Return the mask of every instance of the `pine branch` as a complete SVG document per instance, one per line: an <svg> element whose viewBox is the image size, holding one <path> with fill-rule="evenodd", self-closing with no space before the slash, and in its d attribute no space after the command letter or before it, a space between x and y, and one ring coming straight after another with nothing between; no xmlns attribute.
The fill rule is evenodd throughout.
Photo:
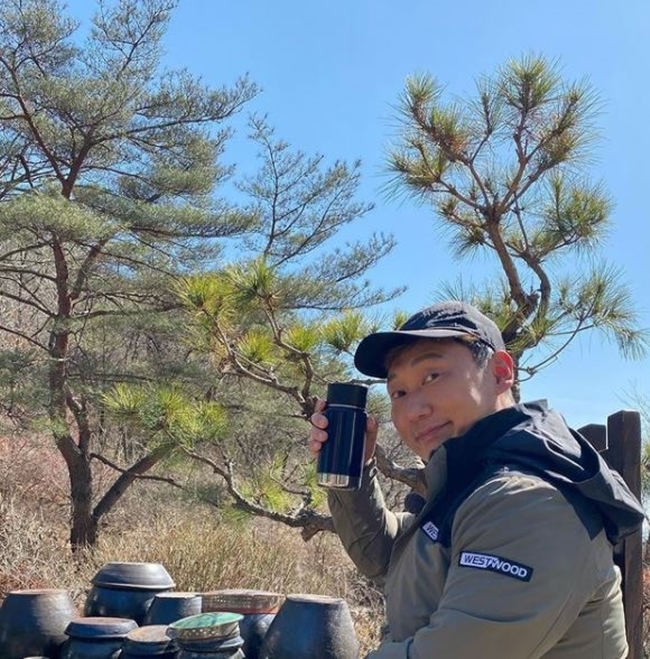
<svg viewBox="0 0 650 659"><path fill-rule="evenodd" d="M224 466L218 465L215 461L194 452L184 449L185 453L191 458L208 466L225 481L227 489L233 500L236 508L245 512L281 523L294 528L300 528L303 539L307 541L319 532L324 531L334 532L333 522L331 518L311 509L301 509L297 514L291 515L270 510L244 497L236 486L232 462L227 460Z"/></svg>

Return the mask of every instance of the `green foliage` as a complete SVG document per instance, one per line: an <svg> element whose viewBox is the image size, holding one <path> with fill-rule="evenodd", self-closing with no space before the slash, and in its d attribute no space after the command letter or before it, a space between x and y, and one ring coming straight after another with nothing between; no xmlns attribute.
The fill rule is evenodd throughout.
<svg viewBox="0 0 650 659"><path fill-rule="evenodd" d="M282 308L295 310L316 309L332 312L350 308L362 308L392 299L403 290L398 288L388 291L370 287L361 277L394 248L393 236L373 233L365 240L344 244L338 239L340 231L352 223L359 223L374 206L356 201L355 197L360 180L360 162L349 164L338 160L328 165L321 154L311 156L292 148L286 141L276 138L265 117L253 116L250 120L250 137L258 145L260 166L256 173L239 182L238 187L248 198L258 222L244 242L250 254L248 274L242 283L244 290L252 291L250 278L255 271L260 292L272 293L260 277L281 276L281 289L276 279L273 292Z"/></svg>
<svg viewBox="0 0 650 659"><path fill-rule="evenodd" d="M331 347L340 352L350 352L353 346L359 342L363 337L369 333L370 327L368 320L360 313L353 311L347 311L340 316L331 319L322 324L321 331L324 341Z"/></svg>
<svg viewBox="0 0 650 659"><path fill-rule="evenodd" d="M393 329L397 329L405 323L408 318L410 314L403 312L397 312L394 316L392 326Z"/></svg>
<svg viewBox="0 0 650 659"><path fill-rule="evenodd" d="M176 290L181 300L187 307L199 310L204 310L210 315L218 315L224 305L227 294L224 289L226 285L225 280L217 275L211 275L204 274L180 278L176 284Z"/></svg>
<svg viewBox="0 0 650 659"><path fill-rule="evenodd" d="M345 355L369 325L358 309L390 298L398 292L386 293L370 289L366 282L358 283L360 276L392 248L392 239L373 234L368 241L342 247L333 245L336 231L363 215L371 208L354 202L353 193L358 183L358 164L351 170L341 162L326 168L321 156L309 157L299 151L293 151L286 142L275 139L265 120L253 117L251 121L252 137L261 147L262 166L256 176L246 179L239 188L250 197L258 223L244 242L252 253L238 261L193 278L185 278L178 290L179 297L192 319L192 346L206 353L224 370L264 385L291 399L297 408L291 413L306 417L311 413L313 397L329 379L340 376L348 369Z"/></svg>
<svg viewBox="0 0 650 659"><path fill-rule="evenodd" d="M317 509L324 507L327 502L327 491L318 484L318 478L316 462L311 460L306 466L304 476L305 485L309 490L313 507Z"/></svg>
<svg viewBox="0 0 650 659"><path fill-rule="evenodd" d="M542 258L565 247L574 245L582 249L599 247L606 235L608 221L613 205L601 184L582 183L570 180L556 173L549 179L550 197L542 208L543 221L536 232L531 235L530 242Z"/></svg>
<svg viewBox="0 0 650 659"><path fill-rule="evenodd" d="M52 188L46 188L41 191L26 193L0 205L0 220L2 228L0 239L6 240L15 237L16 232L25 233L35 232L39 234L54 232L64 240L84 241L93 238L105 239L113 234L115 227L96 215L93 211L70 201Z"/></svg>
<svg viewBox="0 0 650 659"><path fill-rule="evenodd" d="M278 361L275 357L276 351L271 334L264 328L256 328L249 331L240 338L237 344L238 350L244 359L250 362L259 364L264 363L270 364Z"/></svg>
<svg viewBox="0 0 650 659"><path fill-rule="evenodd" d="M582 172L597 134L594 123L599 104L598 96L587 82L564 81L557 63L532 55L508 61L493 74L479 79L475 96L446 102L441 85L427 73L409 78L400 103L398 146L389 153L388 168L394 175L388 190L395 194L405 194L432 205L459 258L480 250L495 258L503 281L486 283L481 292L472 290L471 299L495 316L521 373L530 376L556 359L564 347L585 330L597 329L616 342L625 357L640 357L648 347L648 333L640 329L628 289L616 268L606 263L584 267L584 260L576 277L575 259L588 254L595 260L610 226L613 203L601 182L592 183ZM459 295L461 287L446 287L447 294ZM536 357L534 362L527 353L531 350ZM546 352L532 350L544 345ZM565 280L563 271L572 272Z"/></svg>
<svg viewBox="0 0 650 659"><path fill-rule="evenodd" d="M193 449L197 444L217 441L223 436L226 425L226 416L222 407L215 402L197 401L175 386L135 386L118 383L112 390L103 395L103 401L106 409L118 420L126 424L142 436L144 442L149 450L164 447Z"/></svg>
<svg viewBox="0 0 650 659"><path fill-rule="evenodd" d="M244 484L242 491L251 499L265 506L268 510L276 512L283 512L290 508L295 499L286 489L283 484L283 459L278 454L257 471L253 479Z"/></svg>
<svg viewBox="0 0 650 659"><path fill-rule="evenodd" d="M32 348L12 347L0 351L0 398L3 414L22 426L34 427L36 423L32 410L42 406L44 398L47 394L46 387L37 379L27 378L25 374L30 373L43 377L44 371L43 364L39 362L38 352Z"/></svg>
<svg viewBox="0 0 650 659"><path fill-rule="evenodd" d="M278 271L270 265L263 256L246 263L237 263L227 268L224 275L231 287L234 307L241 309L256 307L264 309L275 308L282 302L282 289Z"/></svg>
<svg viewBox="0 0 650 659"><path fill-rule="evenodd" d="M294 347L298 351L305 353L312 353L318 349L320 345L320 335L318 326L314 323L303 323L297 322L286 329L284 333L286 341Z"/></svg>

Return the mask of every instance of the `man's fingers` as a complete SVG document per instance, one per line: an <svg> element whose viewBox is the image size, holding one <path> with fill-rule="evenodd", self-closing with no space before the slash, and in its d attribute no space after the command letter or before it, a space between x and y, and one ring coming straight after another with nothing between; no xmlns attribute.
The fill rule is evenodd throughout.
<svg viewBox="0 0 650 659"><path fill-rule="evenodd" d="M326 402L324 399L317 399L315 406L315 412L311 415L310 420L311 426L310 433L307 445L313 456L316 457L320 451L322 445L327 439L327 434L326 430L328 423L328 419L321 413L325 410Z"/></svg>
<svg viewBox="0 0 650 659"><path fill-rule="evenodd" d="M310 416L310 421L313 427L317 429L324 429L327 427L328 423L327 417L319 412L316 412Z"/></svg>
<svg viewBox="0 0 650 659"><path fill-rule="evenodd" d="M321 444L327 440L328 436L327 431L319 429L313 426L310 435L310 441L316 442L317 444Z"/></svg>
<svg viewBox="0 0 650 659"><path fill-rule="evenodd" d="M307 443L308 448L314 457L317 456L321 449L323 444L327 439L327 433L313 428Z"/></svg>

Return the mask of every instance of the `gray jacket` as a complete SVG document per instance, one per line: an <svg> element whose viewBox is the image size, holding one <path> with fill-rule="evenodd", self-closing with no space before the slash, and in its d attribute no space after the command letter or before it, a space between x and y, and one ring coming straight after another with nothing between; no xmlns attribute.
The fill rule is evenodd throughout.
<svg viewBox="0 0 650 659"><path fill-rule="evenodd" d="M360 492L330 492L329 502L335 525L344 546L362 573L383 583L390 635L368 659L591 659L623 659L627 651L619 572L613 562L611 541L638 528L643 516L640 505L585 441L567 428L560 416L537 403L500 412L477 423L465 436L450 440L433 454L425 469L430 496L420 515L394 514L385 507L374 464L366 468Z"/></svg>

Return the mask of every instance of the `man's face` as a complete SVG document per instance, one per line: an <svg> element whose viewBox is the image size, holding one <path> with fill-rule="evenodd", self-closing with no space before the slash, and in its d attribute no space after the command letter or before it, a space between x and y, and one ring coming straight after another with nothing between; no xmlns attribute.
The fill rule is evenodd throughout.
<svg viewBox="0 0 650 659"><path fill-rule="evenodd" d="M462 435L480 419L512 404L509 394L513 374L512 361L506 353L498 352L489 359L485 367L478 367L468 347L456 341L424 339L415 342L398 351L388 364L387 390L391 400L392 420L403 442L423 460L428 460L432 452L448 439Z"/></svg>

